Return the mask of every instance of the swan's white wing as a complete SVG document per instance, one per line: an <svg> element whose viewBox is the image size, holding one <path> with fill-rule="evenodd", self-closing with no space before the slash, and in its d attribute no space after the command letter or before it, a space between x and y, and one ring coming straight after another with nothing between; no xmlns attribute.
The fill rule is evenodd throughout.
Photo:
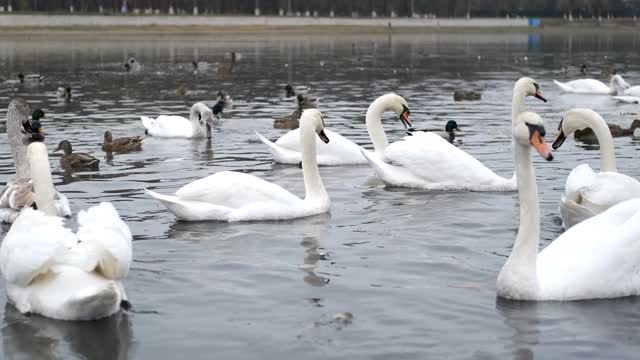
<svg viewBox="0 0 640 360"><path fill-rule="evenodd" d="M227 171L222 171L192 182L179 189L175 195L181 200L203 202L236 209L255 204L272 203L298 205L303 200L279 186L249 174L239 172Z"/></svg>
<svg viewBox="0 0 640 360"><path fill-rule="evenodd" d="M23 287L28 285L34 277L48 271L50 267L58 263L77 242L77 238L70 230L63 227L63 218L48 216L39 211L27 208L20 215L14 223L5 237L0 248L0 266L5 279L12 284Z"/></svg>
<svg viewBox="0 0 640 360"><path fill-rule="evenodd" d="M614 172L601 172L594 175L592 183L585 187L581 188L578 192L580 196L578 203L596 213L600 213L606 210L612 206L627 200L640 197L640 181L626 175Z"/></svg>
<svg viewBox="0 0 640 360"><path fill-rule="evenodd" d="M592 169L588 164L582 164L574 168L571 172L567 178L565 185L565 197L570 200L576 201L578 195L578 191L592 183L593 183L594 179L595 173Z"/></svg>
<svg viewBox="0 0 640 360"><path fill-rule="evenodd" d="M193 128L191 122L187 119L181 116L165 115L161 115L155 119L144 116L141 116L141 120L149 135L161 137L191 137L193 133Z"/></svg>
<svg viewBox="0 0 640 360"><path fill-rule="evenodd" d="M640 294L640 273L637 268L640 261L640 199L632 199L616 205L603 213L588 219L574 226L561 235L538 254L537 265L537 272L541 290L541 299L568 300L586 298L603 298L636 295Z"/></svg>
<svg viewBox="0 0 640 360"><path fill-rule="evenodd" d="M629 88L624 91L624 95L631 96L637 98L635 99L640 98L640 86L634 86Z"/></svg>
<svg viewBox="0 0 640 360"><path fill-rule="evenodd" d="M394 163L400 164L413 174L429 182L464 187L482 186L506 181L507 180L497 175L472 156L453 145L438 135L430 132L418 132L388 146L384 153L386 159Z"/></svg>
<svg viewBox="0 0 640 360"><path fill-rule="evenodd" d="M625 95L627 96L613 96L614 99L621 103L625 103L638 104L640 103L640 97Z"/></svg>
<svg viewBox="0 0 640 360"><path fill-rule="evenodd" d="M77 236L80 241L78 254L84 258L85 266L89 266L89 270L95 270L108 279L123 279L128 273L132 259L132 235L128 227L120 218L118 213L111 203L103 202L98 205L92 207L85 211L81 211L78 216L79 227Z"/></svg>
<svg viewBox="0 0 640 360"><path fill-rule="evenodd" d="M554 80L554 82L562 91L572 93L597 94L608 94L610 90L609 86L605 85L605 84L598 80L592 79L579 79L564 83Z"/></svg>
<svg viewBox="0 0 640 360"><path fill-rule="evenodd" d="M9 223L13 223L23 208L32 206L34 201L33 185L30 179L19 179L14 181L7 183L0 196L0 221ZM54 198L57 215L61 217L68 217L72 215L68 199L61 193L54 189Z"/></svg>
<svg viewBox="0 0 640 360"><path fill-rule="evenodd" d="M316 136L316 147L318 164L323 165L358 164L363 164L367 162L360 152L360 148L358 145L339 134L327 129L323 130L329 139L329 143L325 143ZM298 128L287 133L281 137L274 143L270 142L262 137L261 140L270 147L271 152L277 162L296 164L301 161L301 157L302 147L300 141L300 132Z"/></svg>

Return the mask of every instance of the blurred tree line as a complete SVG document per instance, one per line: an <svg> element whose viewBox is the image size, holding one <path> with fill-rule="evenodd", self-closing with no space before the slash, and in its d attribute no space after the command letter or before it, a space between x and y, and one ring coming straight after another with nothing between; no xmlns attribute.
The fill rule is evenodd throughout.
<svg viewBox="0 0 640 360"><path fill-rule="evenodd" d="M260 14L265 15L290 14L329 16L332 12L336 16L354 16L371 17L375 12L375 16L411 16L434 15L441 17L462 17L468 14L473 17L516 16L555 17L571 13L574 17L581 16L587 17L600 16L631 17L640 12L640 0L0 0L0 6L7 8L9 4L16 11L67 12L72 8L76 12L99 12L100 8L105 13L120 13L124 8L129 12L145 12L159 12L165 14L171 12L192 14L195 6L201 14L254 14L256 8L260 8Z"/></svg>

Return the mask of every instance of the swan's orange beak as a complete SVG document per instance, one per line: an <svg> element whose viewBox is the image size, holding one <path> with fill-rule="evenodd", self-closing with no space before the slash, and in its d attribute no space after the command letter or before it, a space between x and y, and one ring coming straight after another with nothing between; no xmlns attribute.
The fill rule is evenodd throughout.
<svg viewBox="0 0 640 360"><path fill-rule="evenodd" d="M536 91L534 96L539 99L543 101L543 102L547 102L547 100L542 94L539 88L536 88Z"/></svg>
<svg viewBox="0 0 640 360"><path fill-rule="evenodd" d="M407 129L412 129L412 125L409 119L410 112L408 108L405 106L403 106L403 110L401 114L400 115L400 119L402 123L405 127Z"/></svg>
<svg viewBox="0 0 640 360"><path fill-rule="evenodd" d="M531 144L545 160L549 161L553 160L553 156L547 144L545 137L541 134L539 130L536 129L531 135L530 142Z"/></svg>

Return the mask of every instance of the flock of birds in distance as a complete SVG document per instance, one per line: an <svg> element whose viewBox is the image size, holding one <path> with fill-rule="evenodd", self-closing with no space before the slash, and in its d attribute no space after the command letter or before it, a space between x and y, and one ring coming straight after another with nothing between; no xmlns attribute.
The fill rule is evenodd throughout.
<svg viewBox="0 0 640 360"><path fill-rule="evenodd" d="M497 295L504 298L529 301L594 299L640 295L640 181L617 171L613 137L632 135L640 120L635 120L629 129L607 124L598 113L589 109L569 109L562 116L552 148L557 151L570 134L599 142L601 160L600 171L596 172L587 164L578 165L567 178L559 209L565 231L547 247L539 251L540 220L538 194L531 153L532 148L545 160L552 161L553 155L547 143L545 123L539 115L525 110L527 97L547 102L538 84L533 78L523 77L515 82L513 90L511 129L514 172L512 177L499 176L470 154L454 145L456 121L447 122L444 131L414 130L410 118L410 104L402 97L391 92L378 97L368 107L364 121L374 149L370 150L326 128L316 100L307 95L307 90L285 85L285 97L295 99L297 106L291 115L274 119L274 127L292 129L274 142L256 133L277 163L301 165L306 194L303 199L277 185L247 173L232 171L222 171L188 183L172 194L164 194L148 189L143 191L163 205L181 221L259 221L292 219L330 212L330 198L320 175L319 166L369 165L385 185L445 191L518 191L520 214L518 231L511 253L497 277ZM15 98L8 107L6 129L16 169L16 179L8 183L0 195L0 219L11 226L0 247L0 264L9 300L19 311L62 320L88 320L106 317L131 306L122 284L132 261L132 234L112 204L105 202L79 212L77 233L64 226L64 220L72 215L68 199L54 188L42 122L47 120L42 109L31 111L25 100ZM210 139L219 115L231 105L231 99L219 91L213 109L201 101L192 106L187 117L168 115L141 118L146 136L162 138ZM640 86L630 87L620 75L614 74L608 86L597 79L583 78L564 83L553 80L566 93L607 95L624 102L639 102ZM62 167L70 171L99 169L99 160L88 154L74 152L71 143L63 139L55 150L64 152L60 160ZM144 137L116 138L107 130L102 147L107 154L142 150ZM407 131L407 136L390 144L381 123L385 112L394 113ZM455 101L479 101L482 94L471 92L455 92ZM17 82L42 81L41 75L20 75ZM135 71L141 65L131 57L124 66L129 71ZM59 97L71 100L71 87L59 88ZM193 61L194 72L204 65Z"/></svg>

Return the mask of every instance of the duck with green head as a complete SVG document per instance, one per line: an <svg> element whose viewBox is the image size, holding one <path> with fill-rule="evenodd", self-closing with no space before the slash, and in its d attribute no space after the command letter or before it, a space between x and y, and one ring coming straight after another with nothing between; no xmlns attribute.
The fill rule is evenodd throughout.
<svg viewBox="0 0 640 360"><path fill-rule="evenodd" d="M65 152L64 153L60 160L62 167L66 170L99 170L99 160L93 156L85 153L74 153L70 141L64 140L59 143L58 147L53 152L61 151Z"/></svg>

